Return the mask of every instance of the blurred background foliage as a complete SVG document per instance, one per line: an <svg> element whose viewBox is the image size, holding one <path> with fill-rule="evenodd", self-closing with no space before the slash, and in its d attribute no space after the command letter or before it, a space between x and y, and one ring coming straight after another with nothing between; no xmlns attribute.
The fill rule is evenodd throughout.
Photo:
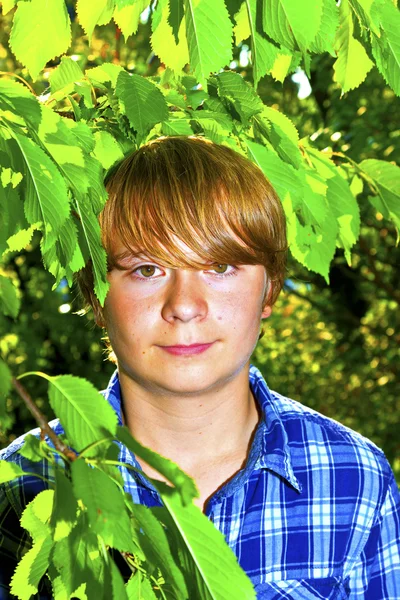
<svg viewBox="0 0 400 600"><path fill-rule="evenodd" d="M362 221L361 237L352 251L352 268L348 267L342 251L338 249L331 266L329 287L322 277L306 270L293 259L289 259L287 278L284 289L271 316L264 324L265 334L259 342L250 361L261 370L270 388L299 401L365 435L383 449L400 483L399 388L399 282L400 247L396 247L396 231L361 195L359 199ZM53 278L42 266L38 234L24 253L7 253L0 269L12 276L21 296L21 310L17 320L1 316L0 352L15 374L37 370L53 375L69 373L87 378L99 389L105 388L116 366L107 360L101 330L96 327L91 313L84 317L76 314L81 308L77 291L62 284L52 293ZM343 96L332 78L333 57L323 55L312 59L310 79L300 70L282 84L267 76L261 80L258 92L266 104L282 111L293 120L302 137L309 137L321 149L329 147L338 153L344 152L357 162L367 158L383 159L398 163L400 152L400 113L398 100L374 68L361 86ZM152 52L149 42L150 29L149 12L144 12L137 34L125 41L119 29L113 24L96 28L91 43L76 20L72 25L73 44L68 52L84 68L112 61L143 76L160 75L165 67ZM8 49L12 12L0 16L0 71L21 76L31 85L36 94L45 94L48 87L48 76L60 60L48 63L43 76L34 83ZM36 425L20 398L13 392L8 401L8 417L0 426L0 447ZM23 382L49 420L54 417L47 399L47 384L42 378L30 377ZM243 43L237 47L230 67L252 83L248 44Z"/></svg>

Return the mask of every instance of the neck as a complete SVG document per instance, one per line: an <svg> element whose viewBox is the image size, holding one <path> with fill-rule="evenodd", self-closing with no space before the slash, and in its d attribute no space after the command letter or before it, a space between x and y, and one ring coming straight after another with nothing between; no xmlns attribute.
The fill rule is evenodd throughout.
<svg viewBox="0 0 400 600"><path fill-rule="evenodd" d="M119 374L123 403L123 419L133 436L144 445L175 462L185 470L192 471L197 467L212 460L247 455L251 439L259 420L258 405L250 389L248 379L248 368L243 368L239 375L228 382L220 390L216 386L198 396L183 397L163 394L156 395L141 386L120 369Z"/></svg>

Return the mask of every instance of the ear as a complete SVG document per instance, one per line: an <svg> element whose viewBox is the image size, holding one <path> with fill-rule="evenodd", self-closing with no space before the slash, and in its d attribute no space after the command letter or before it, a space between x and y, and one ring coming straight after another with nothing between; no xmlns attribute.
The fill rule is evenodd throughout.
<svg viewBox="0 0 400 600"><path fill-rule="evenodd" d="M262 315L261 313L261 318L266 318L270 317L270 316L272 312L272 307L268 305L266 305L263 310Z"/></svg>

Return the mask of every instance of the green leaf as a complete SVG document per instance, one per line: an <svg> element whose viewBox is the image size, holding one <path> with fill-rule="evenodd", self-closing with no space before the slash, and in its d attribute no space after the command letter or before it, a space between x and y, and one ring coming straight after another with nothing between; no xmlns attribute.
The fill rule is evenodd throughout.
<svg viewBox="0 0 400 600"><path fill-rule="evenodd" d="M166 581L166 585L175 598L187 598L188 594L184 578L180 569L177 565L172 554L167 536L163 527L160 522L149 508L143 505L131 503L131 510L135 527L138 532L140 545L144 553L147 562L146 567L147 573L156 575L157 569L160 569L162 575Z"/></svg>
<svg viewBox="0 0 400 600"><path fill-rule="evenodd" d="M263 9L263 23L264 31L277 42L281 44L288 49L295 50L299 49L304 53L315 39L320 27L322 16L322 1L310 0L304 0L300 2L297 0L266 0Z"/></svg>
<svg viewBox="0 0 400 600"><path fill-rule="evenodd" d="M11 581L10 592L21 600L28 600L37 592L40 581L47 569L49 562L50 553L53 546L52 538L48 536L39 539L33 546L24 556L18 564Z"/></svg>
<svg viewBox="0 0 400 600"><path fill-rule="evenodd" d="M215 77L218 87L218 93L221 99L226 99L231 102L239 115L244 125L248 125L249 119L256 114L263 110L263 104L253 87L246 82L240 74L229 71L226 71L219 74Z"/></svg>
<svg viewBox="0 0 400 600"><path fill-rule="evenodd" d="M310 51L317 53L329 52L334 57L336 57L334 46L336 31L339 25L339 13L338 6L330 0L322 0L322 14L320 27L315 38L311 43L309 47Z"/></svg>
<svg viewBox="0 0 400 600"><path fill-rule="evenodd" d="M55 492L53 510L51 515L50 528L51 526L54 541L58 541L69 535L77 520L78 505L75 497L73 493L72 484L61 469L56 468L55 473Z"/></svg>
<svg viewBox="0 0 400 600"><path fill-rule="evenodd" d="M160 493L164 504L179 534L190 568L190 579L196 582L196 588L201 598L205 600L245 600L256 599L256 594L251 581L239 565L236 556L227 544L223 535L208 519L197 506L190 504L184 507L178 494L164 483L158 482L156 486Z"/></svg>
<svg viewBox="0 0 400 600"><path fill-rule="evenodd" d="M13 131L12 134L18 145L25 163L27 184L25 204L25 215L31 225L43 220L45 230L44 235L45 245L50 244L49 235L58 233L68 217L70 210L69 200L66 185L56 166L43 150L29 138Z"/></svg>
<svg viewBox="0 0 400 600"><path fill-rule="evenodd" d="M170 7L168 0L161 0L157 4L152 16L152 34L150 38L151 46L154 52L160 59L164 63L171 69L176 72L180 72L189 61L189 53L186 39L185 26L185 17L182 18L179 29L179 42L176 42L172 27L169 23Z"/></svg>
<svg viewBox="0 0 400 600"><path fill-rule="evenodd" d="M376 16L376 21L379 22L382 31L380 37L371 34L372 52L379 70L388 84L399 97L400 93L400 10L389 1L379 6L379 13L375 12Z"/></svg>
<svg viewBox="0 0 400 600"><path fill-rule="evenodd" d="M178 135L193 135L193 131L190 124L190 118L187 118L186 113L181 113L185 117L180 117L178 112L174 112L174 117L171 116L167 121L163 122L161 130L163 135L171 136Z"/></svg>
<svg viewBox="0 0 400 600"><path fill-rule="evenodd" d="M101 25L106 24L111 20L113 12L114 12L115 4L114 0L98 0L94 3L90 0L77 0L76 9L79 21L89 39L91 39L94 28L97 24Z"/></svg>
<svg viewBox="0 0 400 600"><path fill-rule="evenodd" d="M251 33L251 46L253 70L254 86L256 89L260 79L265 75L275 69L275 76L277 75L276 68L276 62L279 57L285 55L290 65L292 54L288 51L286 55L284 50L280 49L269 40L261 28L262 16L261 18L262 4L256 0L245 0Z"/></svg>
<svg viewBox="0 0 400 600"><path fill-rule="evenodd" d="M153 590L150 582L148 578L143 575L140 571L136 571L136 573L130 578L128 583L126 586L126 593L129 600L157 600L157 596L155 594Z"/></svg>
<svg viewBox="0 0 400 600"><path fill-rule="evenodd" d="M34 541L36 542L43 538L47 537L50 533L49 522L53 507L54 495L54 490L50 489L46 489L39 493L25 508L21 516L21 526L28 531Z"/></svg>
<svg viewBox="0 0 400 600"><path fill-rule="evenodd" d="M288 193L295 199L301 200L304 196L304 181L299 174L297 170L287 163L283 162L275 152L249 139L245 141L248 149L248 157L259 166L276 191L282 203Z"/></svg>
<svg viewBox="0 0 400 600"><path fill-rule="evenodd" d="M243 41L247 40L251 35L251 31L248 12L247 7L249 3L245 0L241 4L239 9L234 16L234 20L236 24L233 29L235 41L236 47Z"/></svg>
<svg viewBox="0 0 400 600"><path fill-rule="evenodd" d="M55 546L54 553L52 559L56 568L60 574L62 583L69 599L72 593L75 598L77 590L84 584L89 598L104 598L104 562L99 550L98 540L96 535L88 525L86 512L79 515L77 524L72 530L69 536L59 541Z"/></svg>
<svg viewBox="0 0 400 600"><path fill-rule="evenodd" d="M89 521L92 530L101 536L106 544L121 551L136 553L137 546L132 536L130 521L124 499L124 494L118 488L115 482L105 472L87 465L84 460L78 459L72 463L71 468L73 489L75 497L81 500L86 508Z"/></svg>
<svg viewBox="0 0 400 600"><path fill-rule="evenodd" d="M63 56L59 65L50 75L49 80L52 94L83 79L84 75L80 67L76 61L69 57Z"/></svg>
<svg viewBox="0 0 400 600"><path fill-rule="evenodd" d="M391 218L397 230L399 238L400 226L400 168L394 164L384 161L372 159L368 159L361 162L359 166L367 175L373 179L379 193L379 197L386 211L385 217Z"/></svg>
<svg viewBox="0 0 400 600"><path fill-rule="evenodd" d="M298 132L293 124L283 113L268 107L263 107L262 116L255 116L255 122L266 139L270 142L274 149L283 160L297 168L301 166L303 162L301 154L298 145Z"/></svg>
<svg viewBox="0 0 400 600"><path fill-rule="evenodd" d="M340 172L332 162L320 152L307 146L307 151L311 156L319 174L325 179L328 186L327 193L327 198L330 209L337 221L339 227L338 232L338 245L344 248L346 259L350 267L351 261L351 248L358 239L360 232L360 210L356 199L351 192L348 182L341 176Z"/></svg>
<svg viewBox="0 0 400 600"><path fill-rule="evenodd" d="M163 475L175 486L182 497L183 504L187 504L191 502L192 498L200 496L195 482L177 465L173 461L159 455L151 449L144 446L131 435L129 429L125 426L118 426L116 437L121 442L136 455L143 459L144 461Z"/></svg>
<svg viewBox="0 0 400 600"><path fill-rule="evenodd" d="M23 229L8 238L7 241L9 251L16 251L18 252L26 248L31 242L34 231L40 229L40 222L32 225L27 229Z"/></svg>
<svg viewBox="0 0 400 600"><path fill-rule="evenodd" d="M103 168L107 170L117 161L123 158L124 155L115 138L107 131L98 131L94 132L95 146L93 153L95 157L101 164Z"/></svg>
<svg viewBox="0 0 400 600"><path fill-rule="evenodd" d="M95 388L90 382L82 378L70 375L62 375L53 377L48 376L49 384L49 397L51 406L63 425L68 439L76 451L80 452L86 447L98 440L104 438L107 434L111 436L115 434L117 422L117 415L105 398ZM86 455L95 456L98 450L93 449L92 453Z"/></svg>
<svg viewBox="0 0 400 600"><path fill-rule="evenodd" d="M38 462L43 460L44 454L41 450L41 443L39 439L35 436L31 434L27 434L24 439L23 447L17 452L29 460L33 462Z"/></svg>
<svg viewBox="0 0 400 600"><path fill-rule="evenodd" d="M105 63L99 66L86 70L85 73L86 77L95 85L101 83L99 84L104 84L110 82L113 88L115 88L119 74L124 71L122 67L118 65L111 63Z"/></svg>
<svg viewBox="0 0 400 600"><path fill-rule="evenodd" d="M149 0L136 0L135 2L126 5L122 7L116 6L113 15L114 21L121 30L126 42L129 36L137 33L140 20L140 16L143 11L149 4Z"/></svg>
<svg viewBox="0 0 400 600"><path fill-rule="evenodd" d="M14 463L11 463L4 460L0 460L0 483L4 483L25 475L28 474L22 470L19 466Z"/></svg>
<svg viewBox="0 0 400 600"><path fill-rule="evenodd" d="M191 67L199 83L206 89L209 75L216 72L230 64L232 60L232 24L230 20L228 11L223 0L185 0L186 35L189 52Z"/></svg>
<svg viewBox="0 0 400 600"><path fill-rule="evenodd" d="M115 91L116 96L119 98L121 110L127 117L131 126L137 131L140 136L144 136L156 124L168 119L168 108L164 96L154 83L152 83L147 79L137 74L129 75L125 70L119 74Z"/></svg>
<svg viewBox="0 0 400 600"><path fill-rule="evenodd" d="M13 284L11 279L0 274L0 311L4 314L12 317L16 319L18 315L20 309L21 301L18 296L16 287Z"/></svg>
<svg viewBox="0 0 400 600"><path fill-rule="evenodd" d="M366 77L368 73L374 65L370 59L361 43L353 37L354 26L348 0L342 0L339 7L340 23L336 36L335 43L335 47L338 57L333 66L334 72L333 80L338 82L342 89L342 95L350 90L359 86Z"/></svg>
<svg viewBox="0 0 400 600"><path fill-rule="evenodd" d="M1 4L2 6L2 14L5 15L11 10L13 9L16 4L17 0L2 0Z"/></svg>
<svg viewBox="0 0 400 600"><path fill-rule="evenodd" d="M27 67L34 82L47 62L66 52L71 43L71 26L64 0L53 0L49 3L42 0L31 0L27 2L19 2L14 17L10 38L10 47L18 60Z"/></svg>
<svg viewBox="0 0 400 600"><path fill-rule="evenodd" d="M96 216L93 211L93 206L87 197L82 197L77 200L77 210L80 216L82 229L90 254L94 276L94 291L102 307L103 305L110 285L107 279L107 256L105 251L101 244L101 233L99 223Z"/></svg>
<svg viewBox="0 0 400 600"><path fill-rule="evenodd" d="M18 82L3 78L0 81L0 109L7 111L10 111L23 118L32 128L36 129L40 122L41 118L41 105L35 96L29 91L27 87Z"/></svg>
<svg viewBox="0 0 400 600"><path fill-rule="evenodd" d="M12 383L12 375L10 370L5 362L0 358L0 418L2 423L4 417L6 413L6 400L9 393L11 389Z"/></svg>

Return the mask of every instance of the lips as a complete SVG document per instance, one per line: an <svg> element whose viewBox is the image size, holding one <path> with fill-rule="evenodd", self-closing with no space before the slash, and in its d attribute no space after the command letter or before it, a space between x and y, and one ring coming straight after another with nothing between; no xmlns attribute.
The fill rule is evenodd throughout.
<svg viewBox="0 0 400 600"><path fill-rule="evenodd" d="M173 346L160 346L160 348L167 352L171 354L182 356L188 356L202 353L212 346L214 342L210 343L202 344L195 344L188 346L183 345Z"/></svg>

